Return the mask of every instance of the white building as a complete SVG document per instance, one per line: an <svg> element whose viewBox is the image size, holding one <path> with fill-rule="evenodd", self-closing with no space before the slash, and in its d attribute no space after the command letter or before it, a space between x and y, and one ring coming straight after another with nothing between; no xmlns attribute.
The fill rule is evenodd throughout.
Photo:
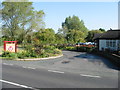
<svg viewBox="0 0 120 90"><path fill-rule="evenodd" d="M120 30L110 30L105 33L101 34L96 34L94 38L97 42L97 44L99 51L106 51L104 50L116 51L120 50Z"/></svg>

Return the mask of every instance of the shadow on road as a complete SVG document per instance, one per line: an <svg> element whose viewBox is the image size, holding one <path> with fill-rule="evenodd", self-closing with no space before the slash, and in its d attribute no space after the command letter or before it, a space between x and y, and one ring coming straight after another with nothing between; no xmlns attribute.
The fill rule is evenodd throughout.
<svg viewBox="0 0 120 90"><path fill-rule="evenodd" d="M101 66L106 66L106 67L111 69L120 70L120 68L116 66L111 62L109 60L99 56L91 54L86 53L82 53L84 54L81 54L73 57L78 58L80 58L84 60L84 59L88 61L89 62L91 62L100 66L103 65Z"/></svg>

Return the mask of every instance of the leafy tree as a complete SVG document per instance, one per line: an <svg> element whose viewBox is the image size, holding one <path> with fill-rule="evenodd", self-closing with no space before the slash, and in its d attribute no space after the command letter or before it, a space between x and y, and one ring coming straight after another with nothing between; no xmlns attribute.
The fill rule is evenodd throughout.
<svg viewBox="0 0 120 90"><path fill-rule="evenodd" d="M55 33L55 37L56 41L55 39L55 44L65 44L66 42L65 38L64 38L63 34L57 33L56 35Z"/></svg>
<svg viewBox="0 0 120 90"><path fill-rule="evenodd" d="M100 28L99 30L103 32L106 32L105 29Z"/></svg>
<svg viewBox="0 0 120 90"><path fill-rule="evenodd" d="M99 30L91 30L90 32L89 30L87 37L86 36L86 41L91 42L93 42L93 38L96 33L103 33L103 31Z"/></svg>
<svg viewBox="0 0 120 90"><path fill-rule="evenodd" d="M85 26L84 23L84 21L79 19L77 16L73 16L73 17L70 16L65 19L65 22L62 23L62 27L63 33L69 43L75 43L79 41L84 41L85 36L86 37L88 30Z"/></svg>
<svg viewBox="0 0 120 90"><path fill-rule="evenodd" d="M55 40L55 33L53 29L48 29L50 28L46 29L41 29L38 33L37 31L34 35L35 39L39 40L39 44L44 44L42 45L50 44L54 44Z"/></svg>
<svg viewBox="0 0 120 90"><path fill-rule="evenodd" d="M41 27L39 26L43 26L40 24L43 24L42 19L42 18L44 14L44 12L42 11L34 11L34 8L32 6L32 2L3 2L2 5L2 14L3 28L2 26L3 30L2 31L4 36L5 36L10 40L18 40L20 42L25 42L26 38L27 35L31 33L31 32L39 29Z"/></svg>
<svg viewBox="0 0 120 90"><path fill-rule="evenodd" d="M84 33L81 31L76 30L72 30L67 34L66 38L68 42L68 43L72 43L73 44L79 42L84 42L84 38L82 37L84 37Z"/></svg>

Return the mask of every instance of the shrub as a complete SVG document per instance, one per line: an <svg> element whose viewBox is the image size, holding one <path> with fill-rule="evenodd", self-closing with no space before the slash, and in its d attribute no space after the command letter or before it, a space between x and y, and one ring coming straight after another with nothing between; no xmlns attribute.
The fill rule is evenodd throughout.
<svg viewBox="0 0 120 90"><path fill-rule="evenodd" d="M54 54L61 54L62 53L61 50L57 49L55 49L54 52Z"/></svg>
<svg viewBox="0 0 120 90"><path fill-rule="evenodd" d="M13 58L13 59L17 58L17 53L9 53L9 57Z"/></svg>
<svg viewBox="0 0 120 90"><path fill-rule="evenodd" d="M77 51L86 52L92 52L94 49L94 47L77 47L77 49L76 47Z"/></svg>
<svg viewBox="0 0 120 90"><path fill-rule="evenodd" d="M8 59L11 58L19 58L23 59L29 57L38 58L42 57L42 58L51 56L55 56L55 55L63 53L61 52L62 51L58 49L53 46L50 46L46 45L42 48L36 47L30 49L30 47L28 47L22 51L15 53L8 52L4 52L2 53L2 57L8 57Z"/></svg>
<svg viewBox="0 0 120 90"><path fill-rule="evenodd" d="M6 57L10 59L14 59L17 58L17 54L13 52L4 51L2 54L2 57Z"/></svg>
<svg viewBox="0 0 120 90"><path fill-rule="evenodd" d="M21 53L17 53L17 57L23 59L25 58L25 56L23 52L19 52Z"/></svg>
<svg viewBox="0 0 120 90"><path fill-rule="evenodd" d="M86 51L86 47L77 47L77 51L85 52Z"/></svg>
<svg viewBox="0 0 120 90"><path fill-rule="evenodd" d="M67 45L66 50L75 50L76 48L72 46L68 46Z"/></svg>
<svg viewBox="0 0 120 90"><path fill-rule="evenodd" d="M3 57L9 57L10 52L6 51L3 51L2 56Z"/></svg>
<svg viewBox="0 0 120 90"><path fill-rule="evenodd" d="M44 45L46 46L42 47L45 49L54 50L55 48L55 46Z"/></svg>

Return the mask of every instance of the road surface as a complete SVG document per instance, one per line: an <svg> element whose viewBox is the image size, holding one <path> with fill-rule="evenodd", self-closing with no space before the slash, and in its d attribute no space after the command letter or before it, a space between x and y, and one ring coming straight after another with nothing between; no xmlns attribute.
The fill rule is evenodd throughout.
<svg viewBox="0 0 120 90"><path fill-rule="evenodd" d="M90 54L77 52L63 51L64 56L60 58L48 60L40 61L12 61L4 60L2 63L2 78L0 81L1 83L2 81L2 88L22 88L37 89L39 90L39 88L118 88L118 71L116 66L115 66L106 59Z"/></svg>

